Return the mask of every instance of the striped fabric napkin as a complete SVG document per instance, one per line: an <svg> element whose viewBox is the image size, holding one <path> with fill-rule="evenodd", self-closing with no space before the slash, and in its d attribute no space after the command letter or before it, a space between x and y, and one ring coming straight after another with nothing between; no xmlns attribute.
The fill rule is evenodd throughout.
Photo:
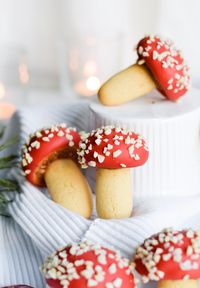
<svg viewBox="0 0 200 288"><path fill-rule="evenodd" d="M45 282L38 268L43 263L44 257L43 253L39 250L32 239L25 232L12 218L0 217L0 287L8 286L18 284L25 284L35 288L45 288Z"/></svg>
<svg viewBox="0 0 200 288"><path fill-rule="evenodd" d="M15 221L36 245L43 257L54 251L57 248L71 242L88 239L106 246L121 250L121 253L125 256L131 258L137 245L150 235L170 226L180 228L188 226L198 227L200 215L200 196L179 198L139 199L134 204L134 214L130 219L112 220L107 220L99 219L94 215L93 219L87 220L63 208L55 203L50 199L46 190L39 189L33 186L18 175L17 171L14 169L10 172L19 182L21 187L22 193L16 195L15 200L9 205L9 210ZM16 133L20 135L20 146L26 139L28 134L39 128L57 123L65 122L70 126L77 127L78 130L84 130L88 131L91 121L93 121L88 102L83 101L77 103L54 107L48 107L22 108L15 114L8 126L6 131L4 140L9 138ZM89 170L85 173L92 187L94 187L94 179ZM14 149L19 149L19 147L14 147Z"/></svg>

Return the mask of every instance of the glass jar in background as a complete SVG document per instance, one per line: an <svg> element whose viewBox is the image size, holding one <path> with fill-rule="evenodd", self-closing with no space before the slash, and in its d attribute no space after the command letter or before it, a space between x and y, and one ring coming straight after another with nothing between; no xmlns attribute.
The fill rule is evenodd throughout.
<svg viewBox="0 0 200 288"><path fill-rule="evenodd" d="M61 93L69 100L73 101L80 97L90 97L96 95L102 83L122 68L122 60L123 38L120 34L115 37L106 37L90 36L80 37L77 35L73 35L73 37L69 37L65 42L60 44L60 79Z"/></svg>
<svg viewBox="0 0 200 288"><path fill-rule="evenodd" d="M23 47L19 46L8 46L0 45L0 121L5 121L9 119L17 108L27 102L27 91L30 77L29 72L27 61L27 56L26 51Z"/></svg>

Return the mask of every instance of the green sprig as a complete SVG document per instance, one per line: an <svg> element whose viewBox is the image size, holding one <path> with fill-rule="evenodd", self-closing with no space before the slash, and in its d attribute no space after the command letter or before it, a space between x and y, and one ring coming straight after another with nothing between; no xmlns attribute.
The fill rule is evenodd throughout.
<svg viewBox="0 0 200 288"><path fill-rule="evenodd" d="M7 209L9 202L13 201L13 196L9 201L5 196L7 192L19 192L19 186L17 182L15 180L7 178L0 178L0 215L8 217L9 216L10 216L7 211ZM18 156L16 155L10 155L8 156L0 157L0 170L7 169L14 167L16 167L18 164L17 160ZM17 142L17 138L13 136L13 138L7 141L7 142L0 145L0 152L4 151L5 150ZM0 139L3 135L4 129L3 128L0 132ZM16 194L15 193L12 195L14 196Z"/></svg>

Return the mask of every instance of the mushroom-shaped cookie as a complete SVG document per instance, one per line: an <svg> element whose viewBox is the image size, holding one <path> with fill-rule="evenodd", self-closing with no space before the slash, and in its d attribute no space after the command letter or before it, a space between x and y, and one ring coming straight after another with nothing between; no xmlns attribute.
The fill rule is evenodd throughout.
<svg viewBox="0 0 200 288"><path fill-rule="evenodd" d="M96 186L96 203L98 216L102 218L125 218L130 217L132 210L132 185L130 169L132 167L137 167L142 165L147 161L149 153L146 143L143 138L132 131L117 127L107 126L92 131L87 137L80 142L80 148L78 152L79 157L79 161L83 168L87 168L88 166L97 167Z"/></svg>
<svg viewBox="0 0 200 288"><path fill-rule="evenodd" d="M107 105L118 105L127 102L150 92L156 87L167 99L175 101L185 94L189 88L190 78L188 72L188 67L185 63L180 51L176 49L171 41L167 40L163 40L157 36L147 36L141 40L137 46L137 52L139 57L137 63L120 72L107 81L99 90L99 99L102 104Z"/></svg>
<svg viewBox="0 0 200 288"><path fill-rule="evenodd" d="M197 288L197 279L200 278L200 233L191 229L181 231L177 231L170 229L166 229L161 232L146 239L141 246L137 248L134 258L135 268L143 277L144 282L148 282L149 280L158 281L158 288Z"/></svg>
<svg viewBox="0 0 200 288"><path fill-rule="evenodd" d="M94 244L87 242L83 242L78 244L72 244L55 252L54 254L47 258L41 269L45 276L48 286L52 288L85 288L89 287L104 288L132 288L136 287L135 285L133 273L133 266L128 259L122 257L119 252L107 249L102 247L98 244Z"/></svg>
<svg viewBox="0 0 200 288"><path fill-rule="evenodd" d="M22 148L22 167L28 181L30 181L33 185L42 186L46 185L53 200L71 211L78 213L87 218L92 214L92 197L90 188L86 180L77 164L77 150L80 140L80 136L74 128L69 128L64 124L53 126L46 129L39 130L35 133L31 135L26 144Z"/></svg>

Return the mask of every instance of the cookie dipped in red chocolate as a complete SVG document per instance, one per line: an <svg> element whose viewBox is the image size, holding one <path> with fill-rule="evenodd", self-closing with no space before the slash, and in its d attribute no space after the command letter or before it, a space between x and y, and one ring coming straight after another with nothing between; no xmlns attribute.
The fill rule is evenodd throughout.
<svg viewBox="0 0 200 288"><path fill-rule="evenodd" d="M77 244L71 244L66 247L60 249L54 253L54 254L47 258L41 269L45 276L48 285L52 288L79 288L77 287L86 288L92 287L101 288L109 288L113 287L126 288L136 288L133 272L133 265L130 264L129 260L121 256L120 253L103 247L98 244L94 244L90 242L82 242Z"/></svg>
<svg viewBox="0 0 200 288"><path fill-rule="evenodd" d="M169 40L162 40L162 38L157 36L153 37L149 36L142 39L139 43L137 47L137 52L139 57L138 64L143 65L145 64L150 71L155 81L156 81L158 90L168 99L174 101L178 100L181 97L188 91L190 84L190 77L188 71L189 69L185 62L181 52L175 48L173 43Z"/></svg>
<svg viewBox="0 0 200 288"><path fill-rule="evenodd" d="M148 148L146 143L142 136L135 133L131 130L129 130L119 127L109 126L105 126L92 131L87 137L80 142L80 148L78 152L79 157L79 161L83 168L87 168L88 166L97 167L96 186L96 203L98 216L105 219L120 218L129 218L132 212L133 198L132 180L131 177L130 168L135 168L143 165L147 161L149 154Z"/></svg>
<svg viewBox="0 0 200 288"><path fill-rule="evenodd" d="M144 282L148 282L149 280L158 281L158 287L172 288L173 287L183 287L194 288L198 287L196 281L200 276L200 233L191 229L179 231L171 229L166 229L146 239L142 245L137 248L134 258L135 267L138 273L142 275Z"/></svg>
<svg viewBox="0 0 200 288"><path fill-rule="evenodd" d="M35 133L31 134L26 143L22 148L22 166L27 180L34 185L41 186L47 186L49 192L53 200L64 207L87 218L89 218L92 212L92 195L91 190L87 181L83 175L78 164L77 157L77 150L80 140L80 136L75 128L69 127L65 124L61 124L59 125L54 125L50 127L37 130Z"/></svg>
<svg viewBox="0 0 200 288"><path fill-rule="evenodd" d="M180 50L176 49L173 43L168 40L163 40L163 38L158 36L147 36L140 40L136 48L138 56L139 56L136 63L113 76L106 82L102 85L98 93L99 99L102 104L110 106L119 105L135 99L149 93L156 88L169 100L176 101L186 94L190 86L190 82L189 69L184 59Z"/></svg>

